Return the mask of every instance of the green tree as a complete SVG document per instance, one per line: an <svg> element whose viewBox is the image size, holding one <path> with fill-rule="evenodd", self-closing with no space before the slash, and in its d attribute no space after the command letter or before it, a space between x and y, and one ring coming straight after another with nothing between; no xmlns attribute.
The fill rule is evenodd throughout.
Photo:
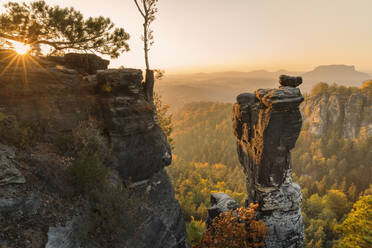
<svg viewBox="0 0 372 248"><path fill-rule="evenodd" d="M361 87L362 92L363 92L369 96L370 98L372 95L372 80L367 80L369 81L365 81Z"/></svg>
<svg viewBox="0 0 372 248"><path fill-rule="evenodd" d="M169 109L169 105L162 103L162 99L160 94L155 92L154 95L154 103L156 107L156 110L159 123L160 126L166 134L168 142L171 146L173 149L174 147L174 141L172 137L171 136L173 129L172 118L172 114L168 114Z"/></svg>
<svg viewBox="0 0 372 248"><path fill-rule="evenodd" d="M329 190L325 196L324 199L326 208L329 208L336 216L339 221L350 209L350 204L345 194L342 192L338 190Z"/></svg>
<svg viewBox="0 0 372 248"><path fill-rule="evenodd" d="M202 239L203 233L205 229L206 223L201 220L196 220L192 217L190 222L186 224L186 229L189 243L193 244L198 242Z"/></svg>
<svg viewBox="0 0 372 248"><path fill-rule="evenodd" d="M322 202L322 198L317 194L314 194L309 198L304 201L304 210L310 218L314 218L318 216L321 213L324 206Z"/></svg>
<svg viewBox="0 0 372 248"><path fill-rule="evenodd" d="M363 193L363 195L371 195L372 197L372 184L371 184L368 189L366 189Z"/></svg>
<svg viewBox="0 0 372 248"><path fill-rule="evenodd" d="M356 187L354 183L352 183L349 188L347 192L347 194L350 200L354 202L355 200L356 202L357 194L356 195L357 190Z"/></svg>
<svg viewBox="0 0 372 248"><path fill-rule="evenodd" d="M328 91L329 85L326 83L319 83L317 84L312 88L311 93L312 96L321 95L326 94Z"/></svg>
<svg viewBox="0 0 372 248"><path fill-rule="evenodd" d="M352 210L344 221L341 225L336 226L336 231L341 233L342 237L336 246L338 248L365 248L372 247L372 197L371 195L361 197L354 205Z"/></svg>
<svg viewBox="0 0 372 248"><path fill-rule="evenodd" d="M0 39L5 40L16 41L28 44L36 51L41 44L50 46L52 50L51 54L62 53L69 51L78 51L95 52L116 58L122 53L129 50L129 46L126 41L131 37L123 28L116 28L109 18L100 17L84 19L83 14L73 8L62 8L58 6L48 6L44 0L32 2L31 4L23 3L10 2L4 5L6 11L0 15Z"/></svg>

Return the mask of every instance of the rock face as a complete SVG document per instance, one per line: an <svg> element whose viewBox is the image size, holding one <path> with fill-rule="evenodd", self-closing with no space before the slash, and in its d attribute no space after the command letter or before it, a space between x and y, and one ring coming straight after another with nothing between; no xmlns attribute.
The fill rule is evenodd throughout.
<svg viewBox="0 0 372 248"><path fill-rule="evenodd" d="M15 184L21 184L26 183L26 179L25 178L22 174L16 167L14 163L15 155L15 150L9 147L3 146L1 147L0 148L0 186L4 185Z"/></svg>
<svg viewBox="0 0 372 248"><path fill-rule="evenodd" d="M165 247L178 248L187 248L184 219L177 200L175 201L173 187L164 169L156 173L147 180L135 183L133 185L147 190L151 207L149 210L149 215L143 226L141 234L132 238L121 240L111 247L115 248L133 248L138 247L145 248L150 247L161 248ZM48 235L48 241L45 248L70 248L81 247L82 240L79 239L79 233L83 231L76 224L79 220L75 217L63 225L49 228ZM89 243L88 247L95 248L100 248L100 246L93 243Z"/></svg>
<svg viewBox="0 0 372 248"><path fill-rule="evenodd" d="M74 68L78 68L82 69L88 73L89 74L94 74L99 70L106 70L110 62L99 57L93 54L83 54L69 53L64 56L65 63L70 66Z"/></svg>
<svg viewBox="0 0 372 248"><path fill-rule="evenodd" d="M349 95L345 94L335 94L315 96L307 98L305 102L301 106L301 111L304 118L304 122L308 126L311 133L319 137L325 134L326 130L335 129L341 133L344 138L358 138L363 131L368 136L372 136L372 115L371 100L367 95L360 93L353 93Z"/></svg>
<svg viewBox="0 0 372 248"><path fill-rule="evenodd" d="M24 69L21 62L9 65L10 59L1 59L0 69L3 73L0 78L0 113L13 118L19 123L30 123L42 133L46 141L68 133L82 121L94 118L101 124L112 150L108 163L110 170L115 171L120 179L114 179L120 183L130 179L135 187L144 187L148 193L152 209L142 236L123 241L116 247L125 248L159 247L180 248L187 247L185 225L180 207L174 196L174 190L163 167L171 164L171 150L164 133L158 125L153 102L147 100L142 81L142 71L134 69L116 69L106 70L108 62L94 56L70 55L64 57L44 58L33 58ZM52 151L48 155L48 149L42 147L38 150L34 148L26 154L14 150L0 140L0 219L6 218L5 224L0 223L0 247L3 243L9 247L21 247L76 248L80 246L73 229L73 212L81 208L68 196L61 195L68 192L67 186L59 182L66 176L53 169L56 165L50 162L50 157L54 156ZM12 223L21 219L23 224L18 227ZM3 55L0 50L0 58L6 58L9 54ZM2 228L8 228L9 232L3 232Z"/></svg>
<svg viewBox="0 0 372 248"><path fill-rule="evenodd" d="M277 89L260 89L253 93L245 93L237 96L237 102L234 106L234 133L237 138L238 154L246 175L248 196L246 203L259 203L258 218L264 221L269 228L270 232L265 242L266 247L303 247L303 225L300 207L302 199L300 187L292 181L290 152L294 147L302 126L302 119L299 106L304 99L299 89L291 86L281 86Z"/></svg>
<svg viewBox="0 0 372 248"><path fill-rule="evenodd" d="M154 107L152 103L146 100L142 87L142 71L133 69L124 69L122 70L108 70L97 73L97 90L102 95L99 99L102 110L103 116L111 142L114 147L111 158L111 166L119 171L121 176L125 179L130 179L137 181L147 179L164 167L170 165L171 161L171 151L165 135L156 122L154 114Z"/></svg>
<svg viewBox="0 0 372 248"><path fill-rule="evenodd" d="M164 169L155 174L143 185L149 193L149 198L152 205L154 213L145 224L145 228L139 239L126 240L125 246L118 245L116 248L127 247L127 248L136 247L149 247L164 248L168 247L177 248L187 248L184 219L178 202L174 197L174 191L169 178Z"/></svg>

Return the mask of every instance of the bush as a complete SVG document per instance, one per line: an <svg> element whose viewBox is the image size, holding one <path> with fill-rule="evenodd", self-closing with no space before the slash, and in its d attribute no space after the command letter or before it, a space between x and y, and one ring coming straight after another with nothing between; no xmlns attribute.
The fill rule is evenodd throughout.
<svg viewBox="0 0 372 248"><path fill-rule="evenodd" d="M77 128L74 129L70 135L60 135L56 141L56 145L60 153L72 157L72 163L69 169L72 177L72 181L76 192L81 194L86 201L90 208L88 215L81 218L78 224L79 229L84 230L82 233L83 237L78 237L86 242L86 247L90 247L91 242L97 244L101 247L112 247L115 242L125 239L137 234L141 229L142 224L145 219L145 210L140 208L143 206L145 199L135 192L120 185L115 188L107 181L109 170L105 165L105 161L110 153L106 139L102 134L99 124L93 120L89 120L80 123Z"/></svg>
<svg viewBox="0 0 372 248"><path fill-rule="evenodd" d="M70 168L69 167L75 189L80 193L86 194L95 189L101 188L105 185L108 172L108 169L104 165L101 157L97 154L91 154L85 150L84 150L78 154L80 155L73 162Z"/></svg>
<svg viewBox="0 0 372 248"><path fill-rule="evenodd" d="M159 93L155 92L153 98L154 96L154 104L155 104L158 121L160 126L166 135L168 143L169 143L172 149L174 148L174 141L172 137L173 130L172 115L173 114L169 114L169 110L170 106L166 104L163 103L161 95Z"/></svg>
<svg viewBox="0 0 372 248"><path fill-rule="evenodd" d="M142 229L143 223L146 218L145 210L140 208L144 203L145 199L133 190L126 188L119 189L106 185L106 187L96 190L91 191L89 195L89 201L91 204L90 216L88 225L83 227L87 229L86 241L92 240L100 245L98 247L113 247L113 244L121 240L127 239L139 234Z"/></svg>
<svg viewBox="0 0 372 248"><path fill-rule="evenodd" d="M19 124L14 116L8 116L0 112L0 141L9 145L13 145L14 146L21 149L25 149L34 146L36 139L35 132L31 124L23 123Z"/></svg>
<svg viewBox="0 0 372 248"><path fill-rule="evenodd" d="M194 244L196 244L200 242L203 236L203 233L205 229L206 225L202 220L195 220L194 217L191 217L191 221L188 223L186 223L186 227L187 235L189 243Z"/></svg>
<svg viewBox="0 0 372 248"><path fill-rule="evenodd" d="M240 208L226 212L214 219L211 225L204 235L200 243L192 248L227 248L225 247L234 248L264 247L264 241L268 232L268 229L262 221L257 221L254 219L255 215L255 210L257 209L258 205L251 204L250 208Z"/></svg>
<svg viewBox="0 0 372 248"><path fill-rule="evenodd" d="M62 134L58 136L55 143L59 151L62 155L66 155L78 158L82 153L87 153L87 155L96 155L103 160L109 155L110 151L108 147L107 142L105 138L102 134L99 123L96 120L90 119L89 120L80 122L78 126L73 130L71 134Z"/></svg>
<svg viewBox="0 0 372 248"><path fill-rule="evenodd" d="M90 120L82 122L72 131L71 135L60 135L56 141L56 145L60 153L61 153L65 156L70 156L73 158L72 165L69 167L75 188L79 193L86 194L92 190L104 187L108 171L108 170L104 164L105 160L109 154L109 150L106 139L101 133L98 123L91 119Z"/></svg>

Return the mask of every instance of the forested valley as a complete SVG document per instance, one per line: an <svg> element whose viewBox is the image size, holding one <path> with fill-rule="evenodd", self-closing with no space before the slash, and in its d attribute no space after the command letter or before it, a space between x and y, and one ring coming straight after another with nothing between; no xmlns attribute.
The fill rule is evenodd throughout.
<svg viewBox="0 0 372 248"><path fill-rule="evenodd" d="M366 130L361 130L360 136L354 139L343 138L342 128L335 126L326 130L319 138L309 131L309 126L305 121L295 148L292 152L293 179L302 187L303 199L302 209L305 226L305 247L370 247L372 240L372 150L372 137L367 134ZM175 188L176 196L181 205L187 225L187 229L189 241L201 239L204 230L211 193L224 192L230 195L243 206L246 195L245 177L236 152L236 142L232 130L232 104L228 103L208 102L195 102L186 105L172 115L173 130L172 137L174 144L173 164L167 169ZM370 107L372 99L371 82L365 84L360 88L321 84L314 87L312 93L304 95L306 99L320 97L325 94L338 94L346 98L351 94L357 92L365 95ZM305 118L309 113L302 113Z"/></svg>

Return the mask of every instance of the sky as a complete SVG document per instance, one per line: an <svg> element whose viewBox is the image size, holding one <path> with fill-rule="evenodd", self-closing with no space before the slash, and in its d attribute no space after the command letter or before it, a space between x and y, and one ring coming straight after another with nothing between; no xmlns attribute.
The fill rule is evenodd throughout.
<svg viewBox="0 0 372 248"><path fill-rule="evenodd" d="M155 38L155 43L150 51L150 64L152 68L163 69L169 74L178 73L224 71L236 70L241 71L247 71L260 69L273 70L286 69L294 71L305 71L310 70L319 65L336 64L355 65L358 71L372 72L372 0L314 0L308 1L300 0L159 0L159 12L153 26ZM46 0L47 4L65 6L73 6L87 16L96 16L101 15L110 18L117 26L122 27L132 36L129 42L131 51L123 54L117 59L111 62L112 67L122 66L137 68L144 68L143 45L141 39L143 20L136 8L133 0ZM8 2L0 0L1 4Z"/></svg>

